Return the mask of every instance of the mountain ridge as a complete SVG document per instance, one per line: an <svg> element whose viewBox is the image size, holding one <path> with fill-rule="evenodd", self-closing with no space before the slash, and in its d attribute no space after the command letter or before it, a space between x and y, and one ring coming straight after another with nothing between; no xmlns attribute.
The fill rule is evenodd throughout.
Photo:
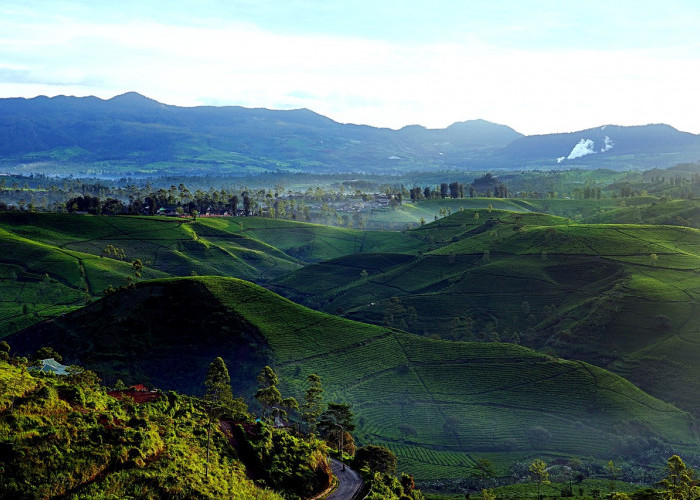
<svg viewBox="0 0 700 500"><path fill-rule="evenodd" d="M196 173L242 175L276 171L328 173L359 172L404 173L408 171L503 169L582 167L608 167L618 169L654 167L696 160L700 152L700 136L662 124L627 126L609 125L573 132L526 136L508 126L479 119L456 122L443 129L431 129L418 125L409 125L396 130L357 124L341 123L306 108L283 110L234 106L202 106L186 107L164 104L135 92L128 92L108 99L66 96L0 99L0 168L16 173L131 175L176 174L192 175Z"/></svg>

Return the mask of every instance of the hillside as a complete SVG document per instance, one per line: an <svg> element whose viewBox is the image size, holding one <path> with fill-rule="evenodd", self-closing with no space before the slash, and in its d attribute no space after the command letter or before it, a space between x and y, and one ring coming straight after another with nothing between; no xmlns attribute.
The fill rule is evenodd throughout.
<svg viewBox="0 0 700 500"><path fill-rule="evenodd" d="M44 498L150 498L251 499L312 498L331 486L331 470L326 457L328 447L316 437L299 435L254 419L240 399L227 404L213 404L210 400L156 390L111 389L102 385L94 373L77 366L69 367L67 376L39 373L22 358L12 357L3 349L0 358L0 466L3 478L0 482L0 498L17 499Z"/></svg>
<svg viewBox="0 0 700 500"><path fill-rule="evenodd" d="M413 171L465 170L580 167L591 168L605 167L618 170L665 166L696 160L700 151L700 138L665 125L626 127L609 126L572 133L525 137L508 126L477 120L456 123L445 129L426 129L420 126L410 126L395 130L339 123L306 109L280 111L237 107L181 107L166 105L132 92L106 100L92 97L48 97L0 99L0 166L15 173L33 173L112 176L199 175L205 174L238 176L269 172L341 173L346 172L402 173Z"/></svg>
<svg viewBox="0 0 700 500"><path fill-rule="evenodd" d="M140 272L143 278L186 276L193 274L231 276L258 282L263 282L301 268L305 264L349 254L386 251L417 253L425 245L412 235L395 232L368 232L280 220L249 218L200 218L194 224L190 219L128 216L110 217L21 212L0 212L0 247L3 251L0 266L0 324L2 336L41 320L72 310L102 296L105 288L123 286L127 279L136 279L131 263L138 258L144 266ZM120 249L124 255L116 256L109 248Z"/></svg>
<svg viewBox="0 0 700 500"><path fill-rule="evenodd" d="M314 371L322 377L327 400L351 402L358 421L357 441L385 444L398 454L401 469L410 470L419 478L460 477L475 453L487 454L504 463L542 453L588 455L606 459L613 455L635 456L662 441L683 448L697 441L689 415L644 393L617 375L585 363L560 359L510 344L451 342L430 339L387 328L359 323L309 310L248 282L228 278L197 277L148 281L65 316L28 329L7 339L16 351L30 350L44 344L52 344L72 362L79 362L102 373L155 383L164 388L191 388L186 380L201 380L206 357L216 353L237 369L232 371L235 387L249 387L256 369L271 361L284 382L284 390L300 395L305 389L305 377ZM177 355L187 351L187 364Z"/></svg>
<svg viewBox="0 0 700 500"><path fill-rule="evenodd" d="M412 258L397 259L387 254L366 256L359 260L349 256L310 265L277 280L276 290L294 299L354 319L403 328L422 335L454 339L519 343L572 359L582 359L621 373L656 396L700 415L700 407L691 395L700 387L700 373L697 369L700 291L700 233L695 229L678 226L579 224L567 219L542 214L479 210L466 210L409 232L422 238L434 249ZM365 279L359 279L362 268L368 273ZM674 383L680 376L684 383Z"/></svg>
<svg viewBox="0 0 700 500"><path fill-rule="evenodd" d="M383 172L422 168L444 168L450 161L483 157L486 151L502 146L522 135L507 127L478 120L456 124L446 130L428 130L421 127L408 127L399 131L339 123L306 109L282 111L236 107L199 107L187 108L165 105L132 92L107 100L91 97L79 98L62 96L27 99L0 99L0 158L4 166L27 171L58 172L91 172L103 175L144 174L151 172L189 174L202 172L237 175L279 171L332 172L368 170Z"/></svg>
<svg viewBox="0 0 700 500"><path fill-rule="evenodd" d="M508 158L517 158L525 164L540 165L544 163L566 167L595 165L599 167L617 170L639 169L638 155L645 155L644 164L651 166L662 165L669 166L689 160L682 160L698 148L698 137L693 134L681 132L667 125L661 124L640 126L630 126L626 127L611 125L569 133L528 136L517 139L508 145L499 153Z"/></svg>

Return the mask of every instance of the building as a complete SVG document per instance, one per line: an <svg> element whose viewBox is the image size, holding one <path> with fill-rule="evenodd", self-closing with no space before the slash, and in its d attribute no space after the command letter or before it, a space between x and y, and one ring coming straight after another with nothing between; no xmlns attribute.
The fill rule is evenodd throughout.
<svg viewBox="0 0 700 500"><path fill-rule="evenodd" d="M68 367L59 363L53 358L43 359L38 361L39 365L37 366L30 367L29 370L34 371L46 373L51 373L57 375L68 375L67 369Z"/></svg>

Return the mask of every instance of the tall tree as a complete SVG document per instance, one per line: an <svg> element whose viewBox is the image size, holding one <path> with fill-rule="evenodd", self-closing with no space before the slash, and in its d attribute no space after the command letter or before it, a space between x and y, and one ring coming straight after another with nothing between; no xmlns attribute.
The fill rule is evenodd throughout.
<svg viewBox="0 0 700 500"><path fill-rule="evenodd" d="M230 404L233 400L230 384L230 377L225 362L221 357L217 357L210 365L205 380L205 385L206 389L205 398L209 403L209 416L207 428L207 443L206 454L205 477L208 477L211 431L212 420L216 417L218 419L223 406Z"/></svg>
<svg viewBox="0 0 700 500"><path fill-rule="evenodd" d="M257 378L259 388L255 395L255 399L263 406L263 409L267 415L269 415L273 407L282 403L282 397L280 392L277 388L278 378L273 369L269 366L265 366L261 371Z"/></svg>
<svg viewBox="0 0 700 500"><path fill-rule="evenodd" d="M545 462L539 459L535 459L529 467L530 477L537 483L538 489L538 499L541 499L541 488L542 484L549 484L549 474L547 470L546 471L547 467Z"/></svg>
<svg viewBox="0 0 700 500"><path fill-rule="evenodd" d="M233 398L230 382L230 376L224 360L220 357L216 357L210 365L206 376L205 383L206 391L205 398L212 403L224 406L228 406Z"/></svg>
<svg viewBox="0 0 700 500"><path fill-rule="evenodd" d="M310 432L315 432L318 418L321 415L323 390L321 383L321 378L315 373L313 373L308 376L307 380L309 385L305 394L301 410L302 410L302 418L308 426Z"/></svg>
<svg viewBox="0 0 700 500"><path fill-rule="evenodd" d="M393 475L396 471L396 456L388 449L381 446L369 445L357 449L353 463L353 467L357 470L367 467L373 473L379 472Z"/></svg>
<svg viewBox="0 0 700 500"><path fill-rule="evenodd" d="M696 486L695 472L692 468L688 468L683 461L678 455L674 455L668 459L666 469L667 475L659 484L666 489L666 498L670 500L688 500L700 498L700 486Z"/></svg>
<svg viewBox="0 0 700 500"><path fill-rule="evenodd" d="M610 475L609 480L609 489L611 496L614 492L617 478L620 472L620 468L616 466L612 460L607 463L607 469Z"/></svg>
<svg viewBox="0 0 700 500"><path fill-rule="evenodd" d="M348 404L340 403L329 403L327 409L319 416L318 423L318 429L323 434L331 433L336 426L339 425L347 432L352 432L355 428L353 420L354 417Z"/></svg>

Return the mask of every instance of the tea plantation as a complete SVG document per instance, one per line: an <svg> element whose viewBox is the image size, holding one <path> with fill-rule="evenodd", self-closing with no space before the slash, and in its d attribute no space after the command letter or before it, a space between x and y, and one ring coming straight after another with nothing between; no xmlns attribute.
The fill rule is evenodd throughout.
<svg viewBox="0 0 700 500"><path fill-rule="evenodd" d="M693 420L688 414L645 393L617 375L584 362L568 361L511 344L444 341L426 338L383 327L368 325L309 310L248 282L228 278L200 277L143 282L79 311L9 337L10 342L18 351L53 342L70 358L98 371L152 382L163 388L180 388L188 378L200 378L206 366L206 358L216 351L233 367L234 387L249 388L257 368L271 362L284 382L282 391L302 396L307 375L314 372L321 376L328 400L351 403L359 426L355 434L358 444L373 442L387 445L398 454L400 469L412 471L418 478L460 477L476 453L488 453L513 459L542 454L569 453L604 458L634 453L652 438L680 449L697 445ZM204 322L203 326L183 339L174 324L192 325ZM189 307L173 302L175 297L197 298ZM187 351L188 363L164 361ZM257 344L257 358L249 348Z"/></svg>

